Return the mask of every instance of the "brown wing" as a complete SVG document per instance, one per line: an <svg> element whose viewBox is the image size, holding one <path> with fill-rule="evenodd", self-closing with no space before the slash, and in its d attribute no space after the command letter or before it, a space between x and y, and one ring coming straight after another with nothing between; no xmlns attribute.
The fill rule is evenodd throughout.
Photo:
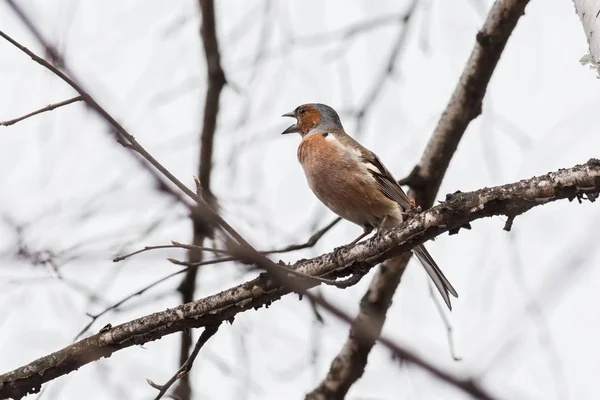
<svg viewBox="0 0 600 400"><path fill-rule="evenodd" d="M335 132L335 133L339 140L345 144L359 150L362 156L362 160L378 183L382 192L385 196L398 203L403 210L407 210L411 208L411 203L408 197L401 187L397 182L393 176L374 153L364 147L351 137L342 132Z"/></svg>
<svg viewBox="0 0 600 400"><path fill-rule="evenodd" d="M411 208L411 204L410 200L404 191L387 168L386 168L375 154L367 150L369 154L365 158L363 155L364 162L368 165L374 167L368 169L379 184L381 189L385 196L397 202L403 210L407 210Z"/></svg>

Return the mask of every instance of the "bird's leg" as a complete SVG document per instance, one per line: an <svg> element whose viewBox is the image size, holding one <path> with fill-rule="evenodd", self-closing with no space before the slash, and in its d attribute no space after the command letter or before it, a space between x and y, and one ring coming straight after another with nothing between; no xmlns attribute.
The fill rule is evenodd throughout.
<svg viewBox="0 0 600 400"><path fill-rule="evenodd" d="M348 246L353 245L372 232L373 228L369 226L364 228L364 232L360 235L354 240L350 243L349 242Z"/></svg>
<svg viewBox="0 0 600 400"><path fill-rule="evenodd" d="M388 215L385 215L383 219L381 221L379 225L378 232L382 232L384 229L386 223L388 219Z"/></svg>
<svg viewBox="0 0 600 400"><path fill-rule="evenodd" d="M410 207L409 209L405 209L401 211L402 219L402 221L405 221L412 216L413 216L422 212L422 208L420 206L416 206L416 204L414 198L410 198Z"/></svg>

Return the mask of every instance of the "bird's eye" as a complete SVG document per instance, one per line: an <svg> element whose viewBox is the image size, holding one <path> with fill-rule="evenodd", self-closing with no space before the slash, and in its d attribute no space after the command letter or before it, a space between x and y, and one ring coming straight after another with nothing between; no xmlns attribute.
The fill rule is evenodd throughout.
<svg viewBox="0 0 600 400"><path fill-rule="evenodd" d="M306 111L306 109L305 108L301 108L302 109L299 109L298 113L300 114L298 115L303 115Z"/></svg>

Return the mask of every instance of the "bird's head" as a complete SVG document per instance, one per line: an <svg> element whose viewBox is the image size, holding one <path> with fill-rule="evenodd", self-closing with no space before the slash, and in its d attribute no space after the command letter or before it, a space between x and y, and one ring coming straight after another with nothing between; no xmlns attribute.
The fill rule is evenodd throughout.
<svg viewBox="0 0 600 400"><path fill-rule="evenodd" d="M296 118L297 123L293 124L283 131L282 134L295 133L299 133L303 137L310 132L313 131L325 132L329 129L344 130L337 112L334 109L326 105L317 103L310 103L298 106L294 111L281 115L284 117L289 117Z"/></svg>

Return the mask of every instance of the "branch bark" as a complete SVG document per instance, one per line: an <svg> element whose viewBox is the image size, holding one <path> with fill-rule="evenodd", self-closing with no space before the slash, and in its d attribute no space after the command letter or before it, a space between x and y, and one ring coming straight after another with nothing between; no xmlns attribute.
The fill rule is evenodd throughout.
<svg viewBox="0 0 600 400"><path fill-rule="evenodd" d="M399 183L411 186L410 194L424 210L432 206L450 162L469 123L481 113L482 102L489 82L504 48L529 0L512 0L510 1L496 1L477 36L477 40L452 96L431 137L420 161L408 177ZM369 353L377 338L362 340L353 322L347 341L332 362L327 375L315 389L306 395L306 399L314 400L343 398L351 387L362 375L366 366ZM379 336L386 319L386 315L410 258L410 253L388 261L378 269L360 303L360 310L354 323L369 323Z"/></svg>
<svg viewBox="0 0 600 400"><path fill-rule="evenodd" d="M410 250L415 246L443 233L456 230L474 220L495 215L516 216L537 206L561 199L587 199L595 200L600 192L600 160L591 159L587 163L518 182L468 193L448 194L445 202L422 213L413 215L398 228L376 236L367 241L310 259L297 261L291 268L307 275L324 276L350 274L359 263L362 267L370 267ZM155 340L169 334L191 328L214 325L224 321L232 321L238 313L268 305L289 292L264 273L257 278L214 295L112 327L104 329L99 333L36 360L29 364L0 376L0 398L21 398L27 394L38 392L42 384L75 370L86 364L125 348ZM314 286L315 282L308 282L306 288Z"/></svg>
<svg viewBox="0 0 600 400"><path fill-rule="evenodd" d="M213 146L219 109L220 96L226 81L225 75L221 65L219 45L216 32L216 20L213 0L198 0L202 19L200 32L205 54L207 69L207 88L205 98L202 131L200 137L200 153L198 171L199 180L202 187L201 195L213 210L217 209L216 201L211 191L210 181L211 177ZM197 246L202 247L206 238L211 235L212 228L197 206L191 213L193 228L192 244ZM190 267L178 288L182 299L182 303L190 303L194 298L198 271L198 267ZM182 400L189 400L193 397L189 376L185 374L175 387L175 394ZM180 360L181 365L189 358L189 354L192 343L192 334L190 330L184 330L181 335ZM188 253L188 260L191 264L201 262L203 258L203 250L190 249Z"/></svg>

